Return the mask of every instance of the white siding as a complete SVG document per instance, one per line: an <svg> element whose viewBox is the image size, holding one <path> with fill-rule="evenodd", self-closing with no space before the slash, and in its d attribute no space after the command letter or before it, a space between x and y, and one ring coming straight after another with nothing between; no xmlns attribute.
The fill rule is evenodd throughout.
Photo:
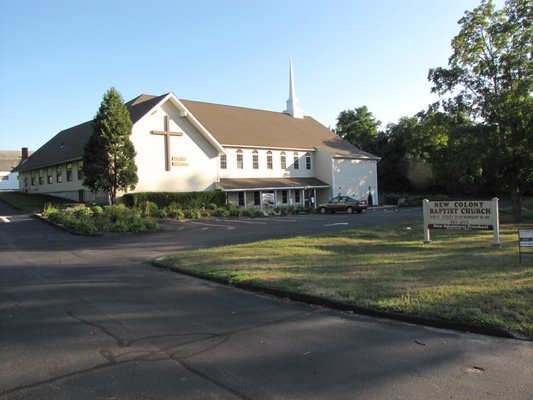
<svg viewBox="0 0 533 400"><path fill-rule="evenodd" d="M316 178L326 183L331 186L330 188L321 190L317 193L317 203L327 202L333 195L333 187L332 187L334 179L333 176L333 159L331 154L321 150L316 151L316 172Z"/></svg>
<svg viewBox="0 0 533 400"><path fill-rule="evenodd" d="M377 181L377 160L365 160L345 158L334 158L333 161L333 190L335 196L340 194L353 196L361 198L367 199L369 186L373 192L374 205L376 204L378 196Z"/></svg>
<svg viewBox="0 0 533 400"><path fill-rule="evenodd" d="M16 190L19 188L18 177L18 173L12 173L9 171L0 171L0 190Z"/></svg>
<svg viewBox="0 0 533 400"><path fill-rule="evenodd" d="M314 152L287 150L278 150L225 147L227 159L227 169L220 169L220 159L218 159L219 166L219 178L264 178L315 177L316 165ZM237 168L237 152L240 150L243 156L243 169ZM253 168L253 159L254 151L257 151L259 166L258 170ZM267 157L269 150L272 154L272 169L267 169ZM281 169L281 162L282 152L285 152L286 162L286 169ZM311 160L311 169L306 169L306 154L309 153ZM295 169L294 164L294 156L296 152L298 154L299 164L299 169Z"/></svg>
<svg viewBox="0 0 533 400"><path fill-rule="evenodd" d="M136 192L147 191L171 191L176 192L213 190L217 175L218 154L215 150L193 126L184 118L180 117L179 112L168 102L153 113L144 117L134 126L131 138L137 153L136 162L138 169L139 182L135 190ZM165 146L165 136L151 134L152 130L164 131L164 115L170 115L169 130L175 132L183 132L182 136L170 136L170 156L179 160L179 166L172 166L170 171L166 171Z"/></svg>

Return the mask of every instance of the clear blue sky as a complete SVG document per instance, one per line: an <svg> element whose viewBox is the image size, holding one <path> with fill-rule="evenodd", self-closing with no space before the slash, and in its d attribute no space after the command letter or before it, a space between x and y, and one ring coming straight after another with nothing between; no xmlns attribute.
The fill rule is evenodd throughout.
<svg viewBox="0 0 533 400"><path fill-rule="evenodd" d="M457 22L466 10L476 8L478 0L191 0L0 0L0 149L15 150L25 146L34 151L61 130L93 118L106 90L114 85L127 101L143 93L156 95L172 92L179 98L278 111L284 110L288 94L288 57L293 59L297 94L304 113L333 128L341 111L366 105L383 126L406 115L413 115L437 99L431 93L427 78L428 68L446 65L451 52L450 41L460 30Z"/></svg>

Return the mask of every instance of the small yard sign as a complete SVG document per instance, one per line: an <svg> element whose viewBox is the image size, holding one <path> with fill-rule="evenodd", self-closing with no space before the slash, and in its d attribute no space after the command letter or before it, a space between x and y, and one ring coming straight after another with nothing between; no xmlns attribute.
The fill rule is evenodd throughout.
<svg viewBox="0 0 533 400"><path fill-rule="evenodd" d="M533 249L533 229L520 229L522 230L518 230L519 242L519 255L520 261L521 263L522 249L523 248L529 248Z"/></svg>
<svg viewBox="0 0 533 400"><path fill-rule="evenodd" d="M490 230L494 232L494 236L493 245L500 246L499 228L498 199L495 198L489 201L435 201L423 200L424 227L424 243L431 243L430 236L430 229L439 229L464 231L475 230Z"/></svg>

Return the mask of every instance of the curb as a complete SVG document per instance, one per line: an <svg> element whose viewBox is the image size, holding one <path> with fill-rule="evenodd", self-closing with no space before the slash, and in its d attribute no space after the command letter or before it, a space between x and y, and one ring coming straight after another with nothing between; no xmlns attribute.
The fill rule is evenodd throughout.
<svg viewBox="0 0 533 400"><path fill-rule="evenodd" d="M499 327L493 326L469 323L460 321L452 321L436 318L422 317L386 311L364 307L316 296L292 292L280 289L237 282L233 282L228 279L209 276L175 267L169 267L157 261L157 259L152 261L153 266L179 273L185 275L229 286L260 294L266 294L281 298L285 298L297 302L324 307L335 310L354 313L371 317L387 319L397 321L442 329L473 333L502 338L532 341L533 338L525 337L517 335L507 329Z"/></svg>

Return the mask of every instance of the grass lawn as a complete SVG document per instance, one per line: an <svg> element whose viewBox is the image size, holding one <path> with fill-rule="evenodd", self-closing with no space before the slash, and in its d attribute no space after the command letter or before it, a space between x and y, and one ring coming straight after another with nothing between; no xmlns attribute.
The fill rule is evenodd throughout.
<svg viewBox="0 0 533 400"><path fill-rule="evenodd" d="M422 222L415 225L408 225L339 232L324 235L267 241L179 253L161 260L162 264L212 276L225 278L235 282L251 283L339 300L361 306L419 316L425 316L502 327L533 338L533 255L524 256L519 264L517 241L518 224L501 224L502 248L492 247L492 232L475 231L471 232L432 231L432 245L423 245Z"/></svg>
<svg viewBox="0 0 533 400"><path fill-rule="evenodd" d="M0 201L3 201L15 208L27 212L42 212L46 203L57 204L71 203L72 201L56 197L40 194L30 194L18 192L0 192Z"/></svg>

